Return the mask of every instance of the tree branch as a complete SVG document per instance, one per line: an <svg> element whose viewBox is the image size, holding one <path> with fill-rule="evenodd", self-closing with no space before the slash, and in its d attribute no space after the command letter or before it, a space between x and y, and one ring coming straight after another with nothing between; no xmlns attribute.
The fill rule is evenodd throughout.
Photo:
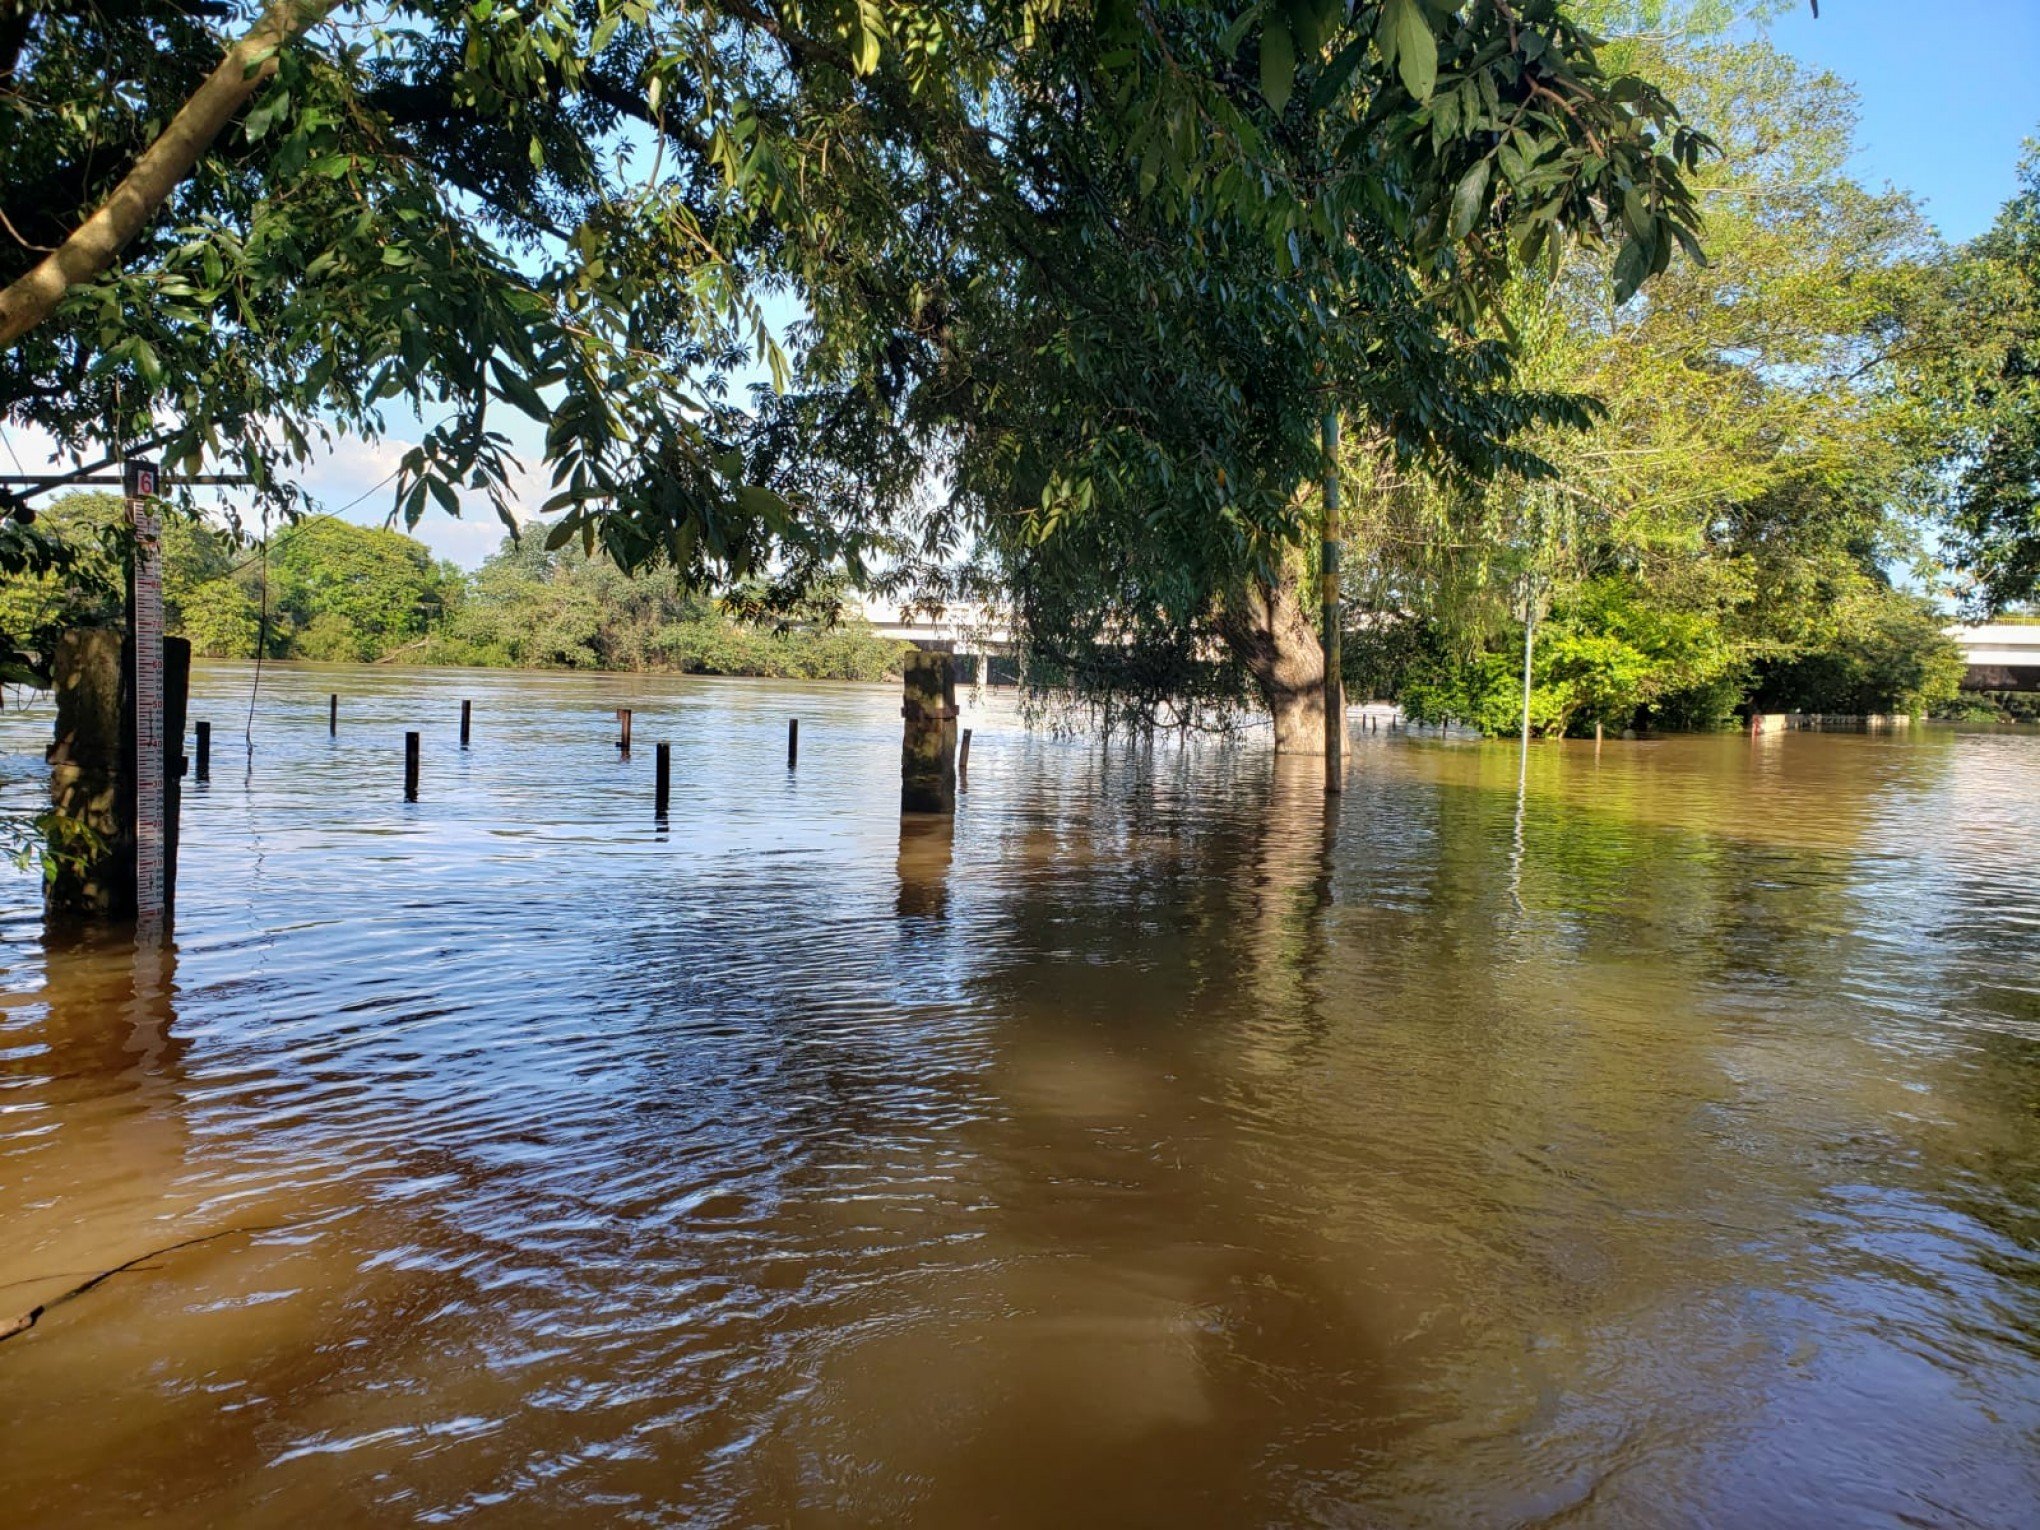
<svg viewBox="0 0 2040 1530"><path fill-rule="evenodd" d="M236 113L276 72L278 50L324 17L335 0L271 0L260 18L226 55L99 208L52 253L0 293L0 349L6 349L49 317L70 289L112 267L122 248L148 223Z"/></svg>

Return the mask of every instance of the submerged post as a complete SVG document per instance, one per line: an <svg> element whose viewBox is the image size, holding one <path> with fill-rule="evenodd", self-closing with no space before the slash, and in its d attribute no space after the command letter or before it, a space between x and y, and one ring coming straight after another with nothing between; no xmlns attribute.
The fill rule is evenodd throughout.
<svg viewBox="0 0 2040 1530"><path fill-rule="evenodd" d="M972 730L967 728L962 730L960 747L958 753L958 780L959 790L967 790L967 779Z"/></svg>
<svg viewBox="0 0 2040 1530"><path fill-rule="evenodd" d="M118 921L139 914L139 830L152 822L157 834L154 894L158 923L173 908L189 646L182 638L160 639L155 668L160 708L148 761L138 755L134 645L114 629L72 630L59 635L54 655L55 729L49 751L51 804L56 816L48 838L56 873L45 886L46 909L53 915Z"/></svg>
<svg viewBox="0 0 2040 1530"><path fill-rule="evenodd" d="M668 817L669 811L671 768L670 743L661 742L656 745L655 778L655 819L663 822Z"/></svg>
<svg viewBox="0 0 2040 1530"><path fill-rule="evenodd" d="M904 680L901 812L953 815L955 808L957 739L957 711L955 701L955 658L948 645L938 648L918 648L905 655Z"/></svg>
<svg viewBox="0 0 2040 1530"><path fill-rule="evenodd" d="M210 771L211 727L210 721L200 720L195 723L196 779L201 782L209 781Z"/></svg>
<svg viewBox="0 0 2040 1530"><path fill-rule="evenodd" d="M628 756L631 748L633 714L630 709L618 709L617 716L620 730L617 746L624 756Z"/></svg>
<svg viewBox="0 0 2040 1530"><path fill-rule="evenodd" d="M463 749L469 747L471 730L471 700L464 699L461 705L460 744Z"/></svg>
<svg viewBox="0 0 2040 1530"><path fill-rule="evenodd" d="M329 694L329 737L337 737L337 720L338 698L337 693Z"/></svg>
<svg viewBox="0 0 2040 1530"><path fill-rule="evenodd" d="M132 913L134 905L134 836L131 775L126 769L127 737L122 635L111 628L63 632L54 653L55 738L49 750L51 805L57 817L48 844L57 872L46 885L46 906L51 913L120 918Z"/></svg>
<svg viewBox="0 0 2040 1530"><path fill-rule="evenodd" d="M407 802L418 801L420 746L420 733L411 730L405 734L405 778L404 795Z"/></svg>
<svg viewBox="0 0 2040 1530"><path fill-rule="evenodd" d="M790 718L788 724L787 765L790 770L797 767L799 722L797 718Z"/></svg>
<svg viewBox="0 0 2040 1530"><path fill-rule="evenodd" d="M1341 543L1339 517L1339 416L1330 409L1321 418L1321 439L1324 456L1324 508L1321 549L1323 700L1325 736L1325 791L1337 795L1343 788L1344 703L1343 699L1340 594Z"/></svg>

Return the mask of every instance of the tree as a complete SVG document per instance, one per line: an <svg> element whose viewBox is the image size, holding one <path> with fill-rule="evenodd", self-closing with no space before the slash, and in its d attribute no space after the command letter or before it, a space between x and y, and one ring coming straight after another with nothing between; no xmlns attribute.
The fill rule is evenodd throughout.
<svg viewBox="0 0 2040 1530"><path fill-rule="evenodd" d="M1357 579L1378 620L1392 627L1421 616L1425 637L1406 675L1417 710L1513 729L1522 713L1500 675L1521 665L1524 589L1546 608L1531 719L1540 728L1715 725L1756 688L1773 700L1785 692L1767 678L1842 641L1834 613L1844 609L1912 635L1921 666L1943 664L1947 641L1920 625L1918 601L1892 587L1892 570L1922 559L1921 532L1938 508L1942 418L1917 380L1948 319L1941 249L1908 198L1867 192L1846 175L1853 107L1840 81L1808 73L1765 43L1685 37L1661 21L1653 36L1610 49L1687 104L1723 149L1693 180L1708 208L1708 265L1682 264L1624 303L1607 260L1583 251L1553 288L1519 287L1508 305L1527 381L1600 398L1605 415L1587 431L1540 433L1528 443L1562 471L1552 483L1504 477L1475 494L1409 473L1366 502ZM1893 710L1911 693L1901 685L1868 710Z"/></svg>
<svg viewBox="0 0 2040 1530"><path fill-rule="evenodd" d="M2040 598L2040 143L2029 142L2019 170L2020 190L2001 210L1991 229L1962 251L1957 263L1951 329L1967 342L1954 348L1941 367L1942 396L1957 410L1956 477L1948 521L1953 561L1973 579L1973 603L1987 614Z"/></svg>
<svg viewBox="0 0 2040 1530"><path fill-rule="evenodd" d="M897 571L921 575L975 537L985 580L1011 594L1039 658L1087 689L1123 698L1139 713L1252 683L1276 715L1279 744L1321 748L1317 643L1298 596L1302 549L1315 525L1320 420L1329 406L1391 457L1428 460L1473 475L1541 466L1513 442L1532 422L1584 419L1581 401L1513 386L1505 347L1473 332L1482 301L1510 268L1571 236L1614 238L1626 285L1666 266L1695 221L1683 178L1704 148L1654 88L1600 72L1589 41L1555 3L1442 8L1385 0L1354 7L1255 7L1234 16L1185 7L1028 55L987 128L930 146L958 171L952 196L925 197L920 167L856 162L836 173L835 240L795 244L807 290L820 294L803 367L805 390L766 422L768 464L820 446L867 522L896 532ZM1158 93L1138 115L1117 110L1148 76L1196 81L1196 89ZM940 471L947 493L928 507L921 463Z"/></svg>

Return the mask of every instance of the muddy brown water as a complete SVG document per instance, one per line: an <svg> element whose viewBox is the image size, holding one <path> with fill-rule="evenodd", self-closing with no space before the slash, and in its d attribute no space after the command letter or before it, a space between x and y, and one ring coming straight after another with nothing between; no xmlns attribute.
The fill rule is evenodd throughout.
<svg viewBox="0 0 2040 1530"><path fill-rule="evenodd" d="M1002 704L976 709L971 781L951 837L897 819L898 694L890 688L272 666L243 749L249 670L208 666L191 710L215 723L213 780L189 791L175 948L46 945L28 877L0 883L0 1320L156 1249L0 1346L0 1521L9 1525L698 1524L899 1525L2030 1525L2040 1522L2040 736L2006 733L1695 738L1535 746L1519 815L1512 747L1360 736L1347 795L1328 816L1313 763L1280 766L1255 742L1131 748L1029 734ZM9 801L35 795L46 710L0 719ZM671 823L651 822L653 743L675 749ZM403 730L424 731L422 801L401 801ZM635 708L635 757L618 759L610 710ZM474 699L474 747L457 749L459 699ZM800 769L783 765L789 715L802 718Z"/></svg>

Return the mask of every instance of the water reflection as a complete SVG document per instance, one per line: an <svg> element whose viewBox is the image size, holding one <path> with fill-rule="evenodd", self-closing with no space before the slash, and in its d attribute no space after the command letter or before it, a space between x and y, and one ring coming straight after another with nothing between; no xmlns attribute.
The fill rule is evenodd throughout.
<svg viewBox="0 0 2040 1530"><path fill-rule="evenodd" d="M1181 1523L2022 1523L2040 1485L2040 989L2029 954L2040 911L2040 740L2012 737L1705 739L1501 748L1357 735L1346 793L1328 800L1319 767L1239 746L1094 747L1029 737L998 710L974 713L973 781L953 827L897 817L897 697L890 690L276 668L265 677L253 765L189 796L178 948L139 970L132 950L44 949L25 883L0 947L0 1184L9 1188L0 1290L25 1293L193 1235L228 1234L100 1286L0 1348L0 1490L26 1523L468 1518L508 1522ZM650 834L652 747L617 758L612 713L675 756L669 830ZM401 803L401 732L427 731L424 799ZM210 670L194 716L247 702L245 673ZM782 768L787 713L803 718L800 769ZM461 698L476 700L475 747L452 740ZM341 735L326 737L325 693L346 688Z"/></svg>
<svg viewBox="0 0 2040 1530"><path fill-rule="evenodd" d="M948 881L954 854L954 822L946 818L913 815L901 817L897 866L899 886L896 909L901 916L944 918L948 907Z"/></svg>

